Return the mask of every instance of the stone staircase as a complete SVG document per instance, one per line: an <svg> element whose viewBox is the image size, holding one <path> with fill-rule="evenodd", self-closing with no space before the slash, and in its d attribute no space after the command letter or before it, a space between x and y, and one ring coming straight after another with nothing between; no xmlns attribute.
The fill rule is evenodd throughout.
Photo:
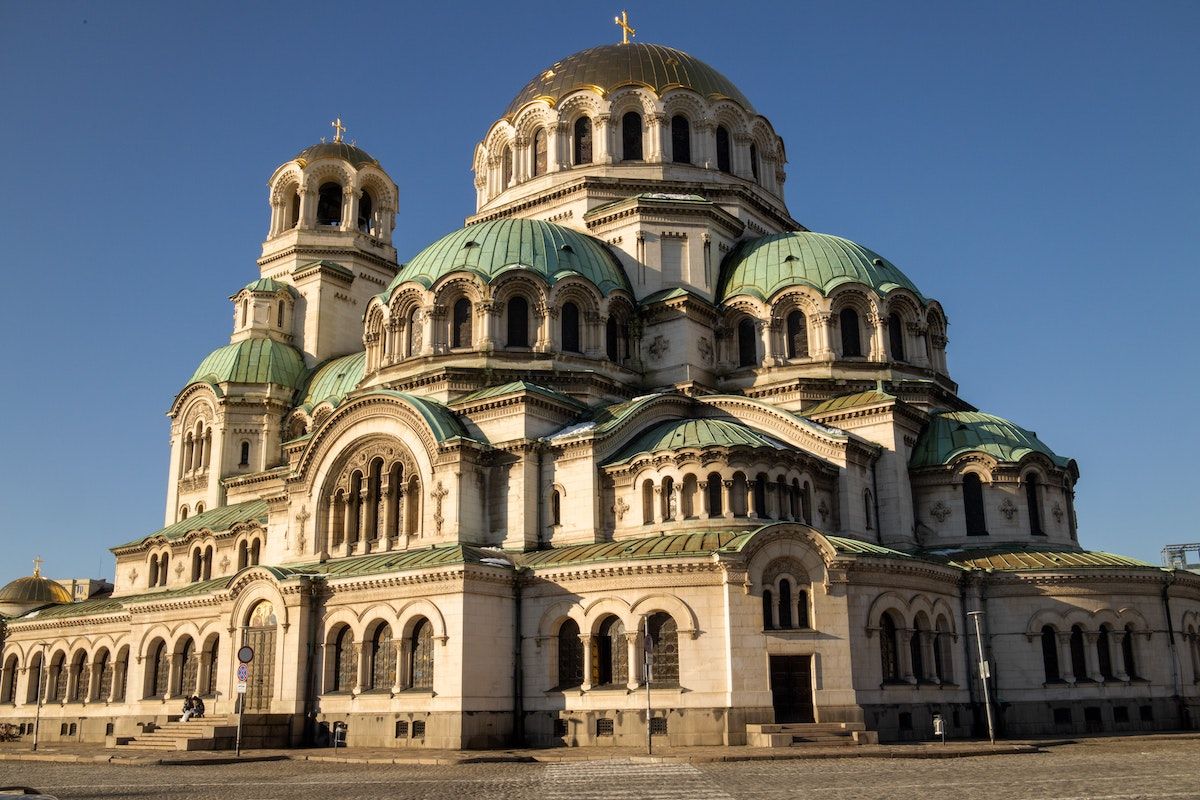
<svg viewBox="0 0 1200 800"><path fill-rule="evenodd" d="M769 747L774 748L800 746L828 747L833 746L853 746L878 743L878 732L867 730L865 724L856 722L844 722L842 723L805 723L753 724L747 725L747 745L751 747Z"/></svg>
<svg viewBox="0 0 1200 800"><path fill-rule="evenodd" d="M133 737L116 737L111 746L132 748L177 751L218 750L235 749L237 727L236 719L226 716L208 716L186 722L175 720Z"/></svg>

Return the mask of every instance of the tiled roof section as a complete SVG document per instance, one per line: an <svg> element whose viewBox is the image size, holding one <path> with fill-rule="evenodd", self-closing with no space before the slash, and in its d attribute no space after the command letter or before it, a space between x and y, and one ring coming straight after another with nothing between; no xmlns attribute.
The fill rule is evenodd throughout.
<svg viewBox="0 0 1200 800"><path fill-rule="evenodd" d="M486 387L459 398L453 401L455 405L466 404L503 396L522 393L536 394L553 400L582 408L587 407L578 401L562 393L523 380L519 380L499 385Z"/></svg>
<svg viewBox="0 0 1200 800"><path fill-rule="evenodd" d="M740 531L706 531L656 536L599 543L566 546L520 554L516 556L523 566L534 568L561 565L569 565L605 561L617 561L694 556L705 556L734 544L739 538L748 537L752 532Z"/></svg>
<svg viewBox="0 0 1200 800"><path fill-rule="evenodd" d="M329 579L345 578L471 563L504 566L503 562L511 565L512 557L500 551L487 549L465 544L453 544L397 552L374 554L345 559L288 567L284 569L285 575L316 574L323 575Z"/></svg>
<svg viewBox="0 0 1200 800"><path fill-rule="evenodd" d="M189 379L188 384L199 382L218 383L226 382L241 383L272 384L293 388L297 388L302 382L306 373L302 355L294 348L266 338L251 338L219 348L205 358Z"/></svg>
<svg viewBox="0 0 1200 800"><path fill-rule="evenodd" d="M717 295L719 303L739 295L750 295L766 300L782 289L798 285L809 286L826 295L840 284L859 283L884 293L901 286L922 297L915 285L893 264L867 248L841 237L806 231L792 231L744 241L725 259L722 271L723 279Z"/></svg>
<svg viewBox="0 0 1200 800"><path fill-rule="evenodd" d="M547 99L552 106L571 92L583 88L594 88L605 94L625 85L647 86L660 95L668 89L678 87L688 88L709 99L730 98L750 112L754 111L749 101L731 81L709 65L679 50L655 44L632 42L628 44L603 45L576 53L556 62L532 78L510 103L504 114L509 119L526 104L540 98Z"/></svg>
<svg viewBox="0 0 1200 800"><path fill-rule="evenodd" d="M101 597L44 609L30 613L20 618L21 622L44 619L71 618L124 612L133 604L155 602L206 594L226 587L232 579L230 576L192 583L176 588L114 598L110 596Z"/></svg>
<svg viewBox="0 0 1200 800"><path fill-rule="evenodd" d="M618 289L632 293L627 277L616 259L602 242L578 231L540 220L515 218L488 221L464 227L445 236L425 248L404 265L381 297L386 302L394 288L408 281L415 281L428 288L444 276L461 271L473 273L486 283L514 268L534 272L551 285L566 277L578 275L590 281L604 294Z"/></svg>
<svg viewBox="0 0 1200 800"><path fill-rule="evenodd" d="M331 402L335 407L340 404L346 395L360 383L365 374L365 351L328 360L312 371L304 388L299 406L309 410L326 401Z"/></svg>
<svg viewBox="0 0 1200 800"><path fill-rule="evenodd" d="M351 269L332 261L324 259L296 266L292 272L292 276L300 276L318 270L323 270L341 275L347 278L354 279L354 273Z"/></svg>
<svg viewBox="0 0 1200 800"><path fill-rule="evenodd" d="M664 421L647 429L605 463L618 464L627 462L638 454L715 447L740 447L786 449L786 445L741 423L720 419L701 418Z"/></svg>
<svg viewBox="0 0 1200 800"><path fill-rule="evenodd" d="M309 162L324 158L335 158L347 161L357 168L369 164L378 165L378 161L360 148L345 142L323 142L304 149L294 159Z"/></svg>
<svg viewBox="0 0 1200 800"><path fill-rule="evenodd" d="M1100 551L1081 551L1046 548L1026 549L1008 548L940 550L924 551L919 557L945 563L965 569L997 570L1006 571L1105 568L1125 568L1129 567L1159 569L1155 565L1130 557Z"/></svg>
<svg viewBox="0 0 1200 800"><path fill-rule="evenodd" d="M438 443L457 437L469 438L466 430L453 412L437 401L403 392L388 390L377 390L363 394L362 397L380 395L398 398L412 406L422 417L430 427Z"/></svg>
<svg viewBox="0 0 1200 800"><path fill-rule="evenodd" d="M884 404L894 402L897 398L893 395L875 390L870 390L862 392L839 396L822 402L804 411L804 416L816 416L833 412Z"/></svg>
<svg viewBox="0 0 1200 800"><path fill-rule="evenodd" d="M1003 462L1016 462L1031 452L1041 453L1061 468L1071 464L1071 459L1057 455L1032 432L1000 417L980 412L940 412L932 416L919 437L910 458L910 467L915 468L944 465L949 463L961 454L972 452L983 452Z"/></svg>
<svg viewBox="0 0 1200 800"><path fill-rule="evenodd" d="M824 536L839 553L891 558L912 559L911 555L874 543L852 538L832 536Z"/></svg>
<svg viewBox="0 0 1200 800"><path fill-rule="evenodd" d="M140 538L113 549L134 546L152 537L161 536L169 541L179 539L191 532L205 529L217 532L229 530L233 525L242 522L255 521L267 523L267 503L263 500L253 500L211 509L167 526Z"/></svg>

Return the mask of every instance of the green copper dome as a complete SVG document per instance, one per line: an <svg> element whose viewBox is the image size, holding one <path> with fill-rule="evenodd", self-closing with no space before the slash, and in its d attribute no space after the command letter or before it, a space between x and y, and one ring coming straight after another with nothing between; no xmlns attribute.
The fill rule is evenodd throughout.
<svg viewBox="0 0 1200 800"><path fill-rule="evenodd" d="M285 291L294 295L295 291L291 286L271 278L261 278L247 284L243 289L253 292L274 293Z"/></svg>
<svg viewBox="0 0 1200 800"><path fill-rule="evenodd" d="M604 294L617 290L631 291L627 277L615 258L600 241L577 231L545 221L525 219L500 219L468 226L451 233L425 248L402 267L385 294L390 295L392 289L408 281L416 281L428 288L444 276L461 271L473 273L488 283L510 269L522 269L538 273L550 284L577 274L590 281Z"/></svg>
<svg viewBox="0 0 1200 800"><path fill-rule="evenodd" d="M915 468L946 465L965 452L980 452L988 454L1002 462L1016 462L1031 452L1042 453L1060 467L1068 467L1073 460L1057 455L1032 432L1000 417L980 412L945 412L932 416L919 437L910 458L910 467Z"/></svg>
<svg viewBox="0 0 1200 800"><path fill-rule="evenodd" d="M679 50L659 45L632 42L594 47L563 58L533 77L507 107L504 116L511 119L525 104L540 98L546 99L552 106L573 91L586 88L599 90L602 96L625 85L647 86L659 95L672 88L688 88L709 99L731 99L753 114L751 103L730 80L710 66Z"/></svg>
<svg viewBox="0 0 1200 800"><path fill-rule="evenodd" d="M275 384L298 389L306 374L302 355L295 348L264 338L252 338L217 349L204 359L189 380L189 384L197 382L220 383L226 382L243 383Z"/></svg>
<svg viewBox="0 0 1200 800"><path fill-rule="evenodd" d="M841 237L805 231L798 231L766 236L742 242L726 259L722 272L723 278L718 295L718 302L740 295L750 295L766 300L782 289L797 285L807 285L826 295L839 285L850 282L868 285L883 294L901 286L922 297L914 284L893 264L867 248Z"/></svg>
<svg viewBox="0 0 1200 800"><path fill-rule="evenodd" d="M741 423L729 420L700 418L665 421L649 428L628 444L616 455L609 460L607 464L618 464L626 462L638 455L658 452L717 447L740 447L786 449L784 444Z"/></svg>
<svg viewBox="0 0 1200 800"><path fill-rule="evenodd" d="M348 393L357 387L365 375L365 351L328 360L313 370L308 380L299 406L309 410L328 400L336 407Z"/></svg>

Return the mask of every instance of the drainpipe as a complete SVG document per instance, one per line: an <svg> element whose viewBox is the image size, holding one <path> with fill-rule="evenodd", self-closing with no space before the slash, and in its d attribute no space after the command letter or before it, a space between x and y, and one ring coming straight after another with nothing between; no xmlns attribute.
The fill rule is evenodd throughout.
<svg viewBox="0 0 1200 800"><path fill-rule="evenodd" d="M513 654L514 661L513 680L513 744L517 747L524 747L525 741L523 710L523 673L522 654L523 638L522 615L522 578L523 568L515 565L513 577L514 637Z"/></svg>
<svg viewBox="0 0 1200 800"><path fill-rule="evenodd" d="M1174 571L1168 571L1161 592L1161 596L1164 612L1169 649L1171 653L1172 685L1180 721L1191 727L1182 695L1181 677L1169 600L1169 589L1176 579Z"/></svg>

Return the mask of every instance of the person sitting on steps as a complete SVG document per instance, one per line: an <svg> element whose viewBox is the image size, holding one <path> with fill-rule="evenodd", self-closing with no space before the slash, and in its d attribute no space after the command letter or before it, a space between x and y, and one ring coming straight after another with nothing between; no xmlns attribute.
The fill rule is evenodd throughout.
<svg viewBox="0 0 1200 800"><path fill-rule="evenodd" d="M185 700L183 708L183 712L180 722L188 722L196 713L193 698L189 696Z"/></svg>
<svg viewBox="0 0 1200 800"><path fill-rule="evenodd" d="M201 718L205 716L205 705L202 699L198 696L192 696L193 710L193 718Z"/></svg>

